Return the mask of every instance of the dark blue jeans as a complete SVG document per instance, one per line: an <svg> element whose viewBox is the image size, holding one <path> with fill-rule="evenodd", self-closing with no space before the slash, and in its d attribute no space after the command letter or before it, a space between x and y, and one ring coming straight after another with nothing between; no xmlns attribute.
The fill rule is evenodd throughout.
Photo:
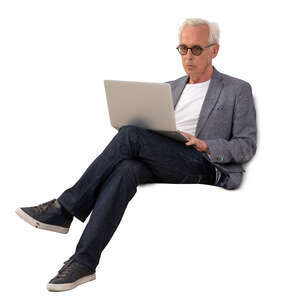
<svg viewBox="0 0 300 300"><path fill-rule="evenodd" d="M94 270L98 264L101 253L111 238L120 222L128 203L135 194L139 184L148 183L196 183L213 185L215 180L215 167L203 157L202 153L198 151L192 146L187 146L183 143L159 134L151 130L145 129L131 125L126 125L121 128L101 154L94 160L74 186L64 191L58 200L66 210L83 222L92 211L90 218L78 243L73 258Z"/></svg>

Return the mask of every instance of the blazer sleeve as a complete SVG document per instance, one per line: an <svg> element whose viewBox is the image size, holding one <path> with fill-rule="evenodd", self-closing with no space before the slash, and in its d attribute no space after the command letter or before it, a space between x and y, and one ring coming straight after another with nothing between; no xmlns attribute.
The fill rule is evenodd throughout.
<svg viewBox="0 0 300 300"><path fill-rule="evenodd" d="M256 111L253 98L251 85L246 82L241 85L237 94L234 108L232 124L232 138L228 140L222 138L205 140L208 146L210 153L209 157L212 162L223 163L246 163L253 157L256 152L257 133L256 116Z"/></svg>

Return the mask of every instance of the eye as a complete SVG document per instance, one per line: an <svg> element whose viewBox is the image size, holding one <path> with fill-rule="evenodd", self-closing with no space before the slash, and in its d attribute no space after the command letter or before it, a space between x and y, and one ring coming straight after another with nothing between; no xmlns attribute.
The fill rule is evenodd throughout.
<svg viewBox="0 0 300 300"><path fill-rule="evenodd" d="M200 49L200 52L202 48L201 47L196 45L197 46L193 46L192 48L197 51L199 51Z"/></svg>

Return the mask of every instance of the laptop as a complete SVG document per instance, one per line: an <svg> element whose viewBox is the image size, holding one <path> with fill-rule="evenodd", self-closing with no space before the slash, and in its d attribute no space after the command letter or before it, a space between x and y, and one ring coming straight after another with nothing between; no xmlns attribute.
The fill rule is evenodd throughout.
<svg viewBox="0 0 300 300"><path fill-rule="evenodd" d="M173 100L172 99L171 86L167 83L155 83L130 81L108 80L104 80L105 89L109 113L111 125L118 130L125 125L133 125L151 130L181 142L186 142L189 140L180 131L176 129L176 125Z"/></svg>

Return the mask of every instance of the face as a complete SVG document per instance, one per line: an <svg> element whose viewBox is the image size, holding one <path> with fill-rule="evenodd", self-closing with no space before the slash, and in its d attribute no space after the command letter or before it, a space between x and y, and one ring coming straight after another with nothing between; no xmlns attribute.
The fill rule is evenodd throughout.
<svg viewBox="0 0 300 300"><path fill-rule="evenodd" d="M186 73L190 76L194 77L198 77L202 75L206 72L208 67L212 67L212 60L217 54L220 45L215 45L211 47L204 49L200 55L196 56L192 54L191 49L189 49L186 55L181 55L183 67ZM203 24L195 26L185 25L181 32L180 39L180 44L185 44L187 47L191 47L195 45L198 45L202 47L209 45L208 39L209 37L209 29L207 25Z"/></svg>

